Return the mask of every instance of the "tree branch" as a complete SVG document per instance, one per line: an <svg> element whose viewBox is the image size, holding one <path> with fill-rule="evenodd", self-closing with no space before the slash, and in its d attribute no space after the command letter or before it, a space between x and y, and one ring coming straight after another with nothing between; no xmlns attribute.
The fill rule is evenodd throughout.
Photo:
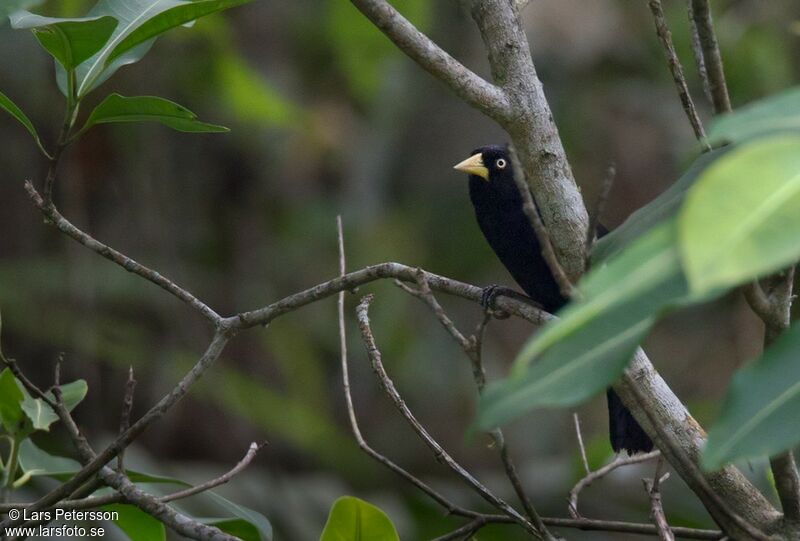
<svg viewBox="0 0 800 541"><path fill-rule="evenodd" d="M24 186L28 194L36 206L42 213L58 230L79 243L110 261L156 285L186 303L215 325L219 325L221 318L217 313L189 292L158 272L143 265L105 244L98 241L75 226L60 214L56 207L46 202L36 190L30 181L26 181Z"/></svg>
<svg viewBox="0 0 800 541"><path fill-rule="evenodd" d="M416 28L387 2L382 0L351 0L352 4L379 29L402 51L424 69L448 86L467 103L492 117L507 117L513 114L508 101L503 91L469 70Z"/></svg>
<svg viewBox="0 0 800 541"><path fill-rule="evenodd" d="M692 19L697 30L699 41L708 78L710 92L715 115L732 111L721 55L714 28L709 0L689 0Z"/></svg>

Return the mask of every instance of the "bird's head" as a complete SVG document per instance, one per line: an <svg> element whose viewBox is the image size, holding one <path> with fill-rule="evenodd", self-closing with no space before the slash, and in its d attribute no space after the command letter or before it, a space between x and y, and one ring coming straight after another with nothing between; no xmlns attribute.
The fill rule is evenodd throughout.
<svg viewBox="0 0 800 541"><path fill-rule="evenodd" d="M454 169L470 174L470 190L473 196L474 203L477 195L481 200L488 199L515 199L519 196L514 181L514 175L512 163L507 146L491 145L474 150L468 158L454 166Z"/></svg>

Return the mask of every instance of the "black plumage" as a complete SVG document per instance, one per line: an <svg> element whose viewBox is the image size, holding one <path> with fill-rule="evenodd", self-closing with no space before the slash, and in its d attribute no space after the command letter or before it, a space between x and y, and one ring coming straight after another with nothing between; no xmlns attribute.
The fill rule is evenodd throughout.
<svg viewBox="0 0 800 541"><path fill-rule="evenodd" d="M469 192L479 226L485 238L497 256L526 294L548 311L555 314L566 302L542 254L535 232L523 210L523 202L514 180L513 168L506 146L488 146L473 151L471 157L457 165L456 169L469 173ZM613 390L609 389L607 393L611 445L615 452L625 449L629 454L651 451L654 445Z"/></svg>

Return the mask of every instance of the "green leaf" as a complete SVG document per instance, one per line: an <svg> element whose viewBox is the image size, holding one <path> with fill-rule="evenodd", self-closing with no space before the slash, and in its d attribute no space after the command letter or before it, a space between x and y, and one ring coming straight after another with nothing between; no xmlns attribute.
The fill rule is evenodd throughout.
<svg viewBox="0 0 800 541"><path fill-rule="evenodd" d="M0 107L11 115L24 126L31 135L39 148L45 155L49 157L48 153L44 149L38 133L30 120L19 107L4 94L0 91Z"/></svg>
<svg viewBox="0 0 800 541"><path fill-rule="evenodd" d="M122 66L136 62L146 54L156 37L169 30L210 14L247 3L252 0L199 0L195 1L173 0L100 0L90 12L88 16L98 16L111 15L118 19L120 23L109 40L100 51L78 67L77 72L78 96L82 97L109 77Z"/></svg>
<svg viewBox="0 0 800 541"><path fill-rule="evenodd" d="M133 505L121 504L113 504L101 507L103 511L117 512L118 519L114 520L114 524L132 541L162 541L166 539L166 534L164 524Z"/></svg>
<svg viewBox="0 0 800 541"><path fill-rule="evenodd" d="M82 133L97 124L127 122L157 122L179 131L186 132L227 132L228 128L199 121L194 113L179 104L159 97L149 96L125 97L118 94L112 94L100 103L91 113L81 131Z"/></svg>
<svg viewBox="0 0 800 541"><path fill-rule="evenodd" d="M480 399L477 423L480 428L489 429L519 416L533 408L572 406L605 389L618 378L638 346L662 311L675 306L704 299L688 296L688 286L682 272L676 240L675 219L654 227L603 266L596 267L580 282L581 299L571 303L559 313L559 318L550 322L526 344L518 356L510 377L490 385Z"/></svg>
<svg viewBox="0 0 800 541"><path fill-rule="evenodd" d="M24 413L21 406L21 403L24 397L17 385L16 379L9 368L5 368L0 374L0 420L5 431L13 435L17 433L21 426L21 423L24 419Z"/></svg>
<svg viewBox="0 0 800 541"><path fill-rule="evenodd" d="M20 443L19 461L20 467L25 474L29 473L35 476L41 476L52 477L65 480L71 477L76 472L81 469L80 463L74 460L64 457L52 455L43 450L37 446L29 439L25 439Z"/></svg>
<svg viewBox="0 0 800 541"><path fill-rule="evenodd" d="M730 287L780 269L800 258L800 135L783 135L761 139L745 144L729 153L707 169L689 192L679 218L679 236L686 273L693 292L703 293L714 288Z"/></svg>
<svg viewBox="0 0 800 541"><path fill-rule="evenodd" d="M118 23L116 19L110 16L75 18L61 18L45 17L25 11L20 11L11 16L12 27L16 29L31 29L43 48L49 52L66 70L70 70L89 58L101 49L111 36Z"/></svg>
<svg viewBox="0 0 800 541"><path fill-rule="evenodd" d="M207 492L203 494L210 498L215 505L233 515L237 519L204 519L207 523L215 525L228 532L247 541L272 541L273 537L273 532L271 524L262 514L243 506L237 504L213 492ZM251 527L245 529L243 522Z"/></svg>
<svg viewBox="0 0 800 541"><path fill-rule="evenodd" d="M377 507L362 500L351 496L344 496L335 501L330 511L328 519L319 541L399 541L399 537L392 523L382 510Z"/></svg>
<svg viewBox="0 0 800 541"><path fill-rule="evenodd" d="M702 461L706 469L714 471L730 461L775 455L790 448L800 442L800 365L797 358L800 351L800 326L796 325L786 332L757 360L738 371L732 379L719 417L710 430Z"/></svg>
<svg viewBox="0 0 800 541"><path fill-rule="evenodd" d="M728 152L730 148L726 147L701 154L678 180L652 201L634 212L617 228L596 242L592 255L592 259L594 264L604 261L620 251L634 240L668 218L672 217L677 213L685 198L686 193L695 182L699 176L709 165Z"/></svg>
<svg viewBox="0 0 800 541"><path fill-rule="evenodd" d="M24 396L22 404L22 408L25 413L33 424L34 429L48 431L51 424L59 420L55 411L43 400L39 398L33 398L23 386L18 381L18 386ZM78 380L61 386L62 398L66 408L69 412L80 403L86 395L88 390L88 386L84 380ZM50 390L46 394L51 400L55 401L55 397Z"/></svg>
<svg viewBox="0 0 800 541"><path fill-rule="evenodd" d="M754 138L789 131L800 132L800 86L764 99L754 102L733 112L717 117L709 129L708 138L713 145L727 142L739 143Z"/></svg>

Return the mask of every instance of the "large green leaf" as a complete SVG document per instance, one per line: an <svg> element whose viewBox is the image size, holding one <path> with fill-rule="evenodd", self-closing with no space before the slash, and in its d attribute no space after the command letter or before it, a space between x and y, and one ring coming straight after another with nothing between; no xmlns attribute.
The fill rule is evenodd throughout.
<svg viewBox="0 0 800 541"><path fill-rule="evenodd" d="M116 512L118 517L113 523L132 541L162 541L166 539L166 534L164 524L138 508L132 505L122 504L113 504L100 508L104 511Z"/></svg>
<svg viewBox="0 0 800 541"><path fill-rule="evenodd" d="M59 420L55 411L43 400L39 398L33 398L23 386L18 381L18 386L24 396L22 407L23 410L30 420L35 430L41 430L48 431L51 424ZM77 380L61 386L62 398L66 408L69 412L76 407L83 399L87 395L88 387L84 380ZM51 391L47 391L47 395L49 399L55 401L55 397Z"/></svg>
<svg viewBox="0 0 800 541"><path fill-rule="evenodd" d="M757 101L728 114L717 117L709 129L708 137L710 142L714 144L729 142L740 142L757 137L772 134L783 131L800 131L800 86L782 93Z"/></svg>
<svg viewBox="0 0 800 541"><path fill-rule="evenodd" d="M732 379L719 417L709 432L707 444L703 454L703 466L714 471L730 461L775 455L800 443L800 364L797 357L800 350L800 326L794 326L782 336L757 360L737 372Z"/></svg>
<svg viewBox="0 0 800 541"><path fill-rule="evenodd" d="M17 385L16 379L9 368L5 368L0 374L0 420L5 431L11 434L16 434L21 427L21 422L24 418L24 413L21 407L21 403L24 397Z"/></svg>
<svg viewBox="0 0 800 541"><path fill-rule="evenodd" d="M136 122L157 122L179 131L186 132L227 132L228 128L199 121L194 113L179 104L159 97L149 96L125 97L118 94L112 94L100 103L91 113L81 131L85 131L94 125L105 123Z"/></svg>
<svg viewBox="0 0 800 541"><path fill-rule="evenodd" d="M477 425L486 429L510 420L536 407L559 407L577 404L609 386L620 374L662 310L669 306L687 301L688 288L681 269L676 240L675 220L668 220L643 235L605 265L594 268L580 283L581 299L568 305L559 314L559 318L550 322L526 344L518 356L510 377L489 386L481 398Z"/></svg>
<svg viewBox="0 0 800 541"><path fill-rule="evenodd" d="M243 506L237 504L213 492L205 493L215 505L233 515L237 519L205 519L206 522L247 541L273 541L273 532L271 524L262 514ZM246 523L250 528L245 527Z"/></svg>
<svg viewBox="0 0 800 541"><path fill-rule="evenodd" d="M116 70L124 65L136 62L144 56L157 36L171 29L185 24L207 15L246 3L252 0L199 0L195 1L175 0L100 0L90 12L88 16L113 16L120 22L110 39L96 54L78 67L77 74L78 96L82 97L113 74ZM63 74L61 80L63 90Z"/></svg>
<svg viewBox="0 0 800 541"><path fill-rule="evenodd" d="M70 70L98 52L111 36L118 23L112 16L102 16L78 18L61 18L45 17L25 11L21 11L13 14L10 18L12 26L17 29L31 29L41 44L65 69Z"/></svg>
<svg viewBox="0 0 800 541"><path fill-rule="evenodd" d="M679 218L679 235L684 265L692 290L699 293L720 287L730 287L780 269L800 258L800 135L782 135L755 140L734 150L709 167L689 192Z"/></svg>
<svg viewBox="0 0 800 541"><path fill-rule="evenodd" d="M632 213L621 225L608 234L597 241L593 249L592 258L595 264L607 259L620 251L634 240L660 223L676 214L684 200L686 194L689 189L696 181L698 177L710 164L730 150L726 147L701 154L681 177L666 190L648 204Z"/></svg>
<svg viewBox="0 0 800 541"><path fill-rule="evenodd" d="M327 522L321 535L320 541L399 541L399 537L390 519L379 508L360 499L350 496L345 496L336 500L331 508Z"/></svg>
<svg viewBox="0 0 800 541"><path fill-rule="evenodd" d="M44 149L39 136L34 126L30 120L20 108L9 98L0 91L0 108L6 111L13 116L16 120L22 124L31 135L39 148L45 154L47 154Z"/></svg>
<svg viewBox="0 0 800 541"><path fill-rule="evenodd" d="M26 474L34 476L42 476L51 477L63 480L70 478L74 473L81 469L80 463L72 459L64 457L52 455L43 450L34 444L30 439L26 439L20 444L19 462L21 470Z"/></svg>

